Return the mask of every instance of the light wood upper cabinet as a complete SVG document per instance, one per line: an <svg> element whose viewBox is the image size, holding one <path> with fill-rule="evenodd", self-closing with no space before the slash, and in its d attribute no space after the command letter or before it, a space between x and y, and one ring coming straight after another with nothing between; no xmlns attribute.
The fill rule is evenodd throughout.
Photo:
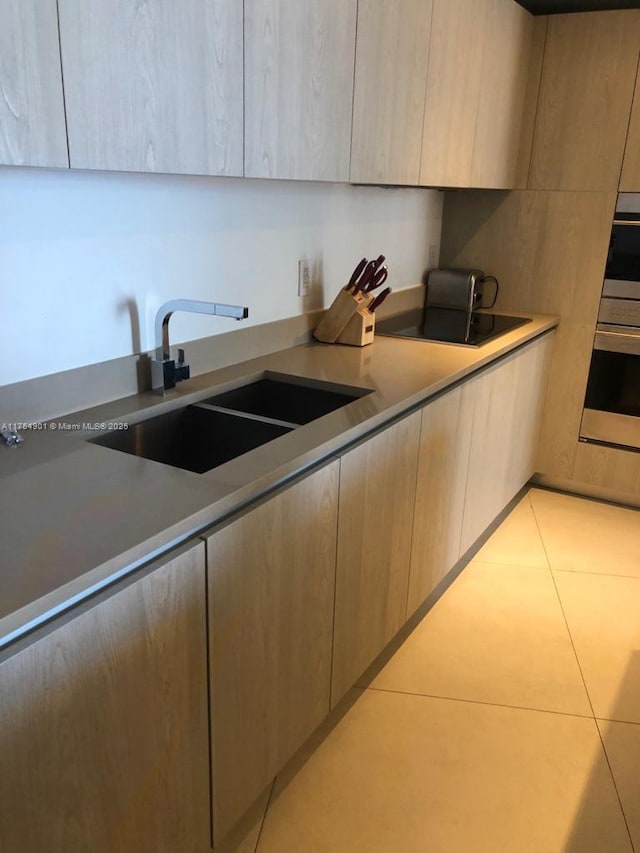
<svg viewBox="0 0 640 853"><path fill-rule="evenodd" d="M489 0L486 11L481 72L481 83L471 160L470 186L478 188L512 188L518 184L519 147L527 145L527 139L523 139L523 129L531 133L531 127L523 126L523 110L534 107L526 99L535 22L534 17L514 0ZM530 70L535 74L536 67Z"/></svg>
<svg viewBox="0 0 640 853"><path fill-rule="evenodd" d="M68 160L58 34L56 0L4 0L0 5L0 163L6 165L68 167Z"/></svg>
<svg viewBox="0 0 640 853"><path fill-rule="evenodd" d="M210 536L207 541L209 591L214 820L214 838L219 842L329 712L339 462L333 462Z"/></svg>
<svg viewBox="0 0 640 853"><path fill-rule="evenodd" d="M617 190L619 181L640 47L640 11L626 10L549 16L549 21L529 180L529 188L548 190Z"/></svg>
<svg viewBox="0 0 640 853"><path fill-rule="evenodd" d="M620 186L620 192L640 192L640 62L639 64L635 89L635 93L626 143Z"/></svg>
<svg viewBox="0 0 640 853"><path fill-rule="evenodd" d="M420 184L430 186L469 186L471 181L473 146L481 89L481 69L490 0L433 0L433 12L423 131Z"/></svg>
<svg viewBox="0 0 640 853"><path fill-rule="evenodd" d="M534 106L526 97L531 70L530 65L535 29L534 17L513 0L433 0L434 4L424 120L420 184L431 186L507 188L517 186L520 147L527 144L526 134L531 134L531 125L524 120L524 111Z"/></svg>
<svg viewBox="0 0 640 853"><path fill-rule="evenodd" d="M206 618L204 547L202 542L0 663L0 850L24 853L68 853L72 851L158 853L203 851L209 848L208 744Z"/></svg>
<svg viewBox="0 0 640 853"><path fill-rule="evenodd" d="M415 413L345 454L341 460L340 483L340 502L337 561L332 684L331 700L333 707L405 623L420 426L421 413Z"/></svg>
<svg viewBox="0 0 640 853"><path fill-rule="evenodd" d="M349 172L356 18L356 0L245 0L245 175L251 177L338 181L349 181Z"/></svg>
<svg viewBox="0 0 640 853"><path fill-rule="evenodd" d="M432 8L432 0L359 0L358 13L350 181L363 183L418 184L419 178Z"/></svg>
<svg viewBox="0 0 640 853"><path fill-rule="evenodd" d="M243 58L242 4L236 0L158 0L138 2L127 0L59 0L60 30L71 166L77 168L221 175L242 175L243 129Z"/></svg>
<svg viewBox="0 0 640 853"><path fill-rule="evenodd" d="M407 616L411 615L424 601L440 581L458 561L459 556L474 411L474 398L461 387L444 395L423 409L418 464Z"/></svg>

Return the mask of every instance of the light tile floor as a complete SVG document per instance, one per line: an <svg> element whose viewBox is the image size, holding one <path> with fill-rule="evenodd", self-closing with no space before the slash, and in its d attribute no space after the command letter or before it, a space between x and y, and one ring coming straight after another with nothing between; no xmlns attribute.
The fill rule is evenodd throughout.
<svg viewBox="0 0 640 853"><path fill-rule="evenodd" d="M242 853L540 853L613 853L640 850L640 512L535 489L528 493L341 720L295 773L287 772L276 780L266 813L240 846Z"/></svg>

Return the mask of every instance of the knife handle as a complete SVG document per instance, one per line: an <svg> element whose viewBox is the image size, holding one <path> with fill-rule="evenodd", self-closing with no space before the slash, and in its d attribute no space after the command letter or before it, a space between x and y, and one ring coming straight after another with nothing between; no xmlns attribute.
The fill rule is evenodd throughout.
<svg viewBox="0 0 640 853"><path fill-rule="evenodd" d="M345 288L346 291L350 292L355 285L358 279L363 271L367 265L367 258L365 257L359 262L354 271L348 283Z"/></svg>
<svg viewBox="0 0 640 853"><path fill-rule="evenodd" d="M373 313L376 309L380 307L387 297L392 291L390 287L387 288L377 295L375 299L371 303L368 307L368 310Z"/></svg>

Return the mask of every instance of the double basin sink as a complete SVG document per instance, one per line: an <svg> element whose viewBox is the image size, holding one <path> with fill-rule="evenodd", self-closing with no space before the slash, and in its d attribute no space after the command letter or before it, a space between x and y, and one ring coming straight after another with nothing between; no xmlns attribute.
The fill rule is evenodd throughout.
<svg viewBox="0 0 640 853"><path fill-rule="evenodd" d="M284 374L265 373L262 378L212 396L200 401L132 425L126 430L113 431L90 441L95 444L197 473L204 473L285 434L298 427L338 409L370 393L371 389L343 386L328 382L304 380Z"/></svg>

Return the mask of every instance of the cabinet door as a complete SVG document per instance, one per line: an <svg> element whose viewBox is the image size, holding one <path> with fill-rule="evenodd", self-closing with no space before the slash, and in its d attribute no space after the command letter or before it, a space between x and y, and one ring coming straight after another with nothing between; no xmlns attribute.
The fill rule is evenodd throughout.
<svg viewBox="0 0 640 853"><path fill-rule="evenodd" d="M337 518L338 462L333 462L207 538L209 590L214 821L214 839L223 838L289 758L327 715L329 704Z"/></svg>
<svg viewBox="0 0 640 853"><path fill-rule="evenodd" d="M640 192L640 65L639 65L635 88L635 93L628 132L620 184L620 192Z"/></svg>
<svg viewBox="0 0 640 853"><path fill-rule="evenodd" d="M640 40L640 12L629 10L556 15L549 18L529 181L530 189L617 191L634 88Z"/></svg>
<svg viewBox="0 0 640 853"><path fill-rule="evenodd" d="M433 12L423 131L420 184L430 186L470 186L474 138L479 106L481 86L481 69L490 0L433 0Z"/></svg>
<svg viewBox="0 0 640 853"><path fill-rule="evenodd" d="M511 500L536 471L536 460L550 365L555 335L546 335L527 346L516 359L515 395L513 402L514 419L512 423L512 433L505 449L507 460L504 505Z"/></svg>
<svg viewBox="0 0 640 853"><path fill-rule="evenodd" d="M461 557L487 528L535 472L535 459L553 339L553 335L546 335L495 366L463 386L463 394L471 396L474 412L469 467L460 552Z"/></svg>
<svg viewBox="0 0 640 853"><path fill-rule="evenodd" d="M357 0L245 0L245 173L248 177L338 181L348 181L349 171Z"/></svg>
<svg viewBox="0 0 640 853"><path fill-rule="evenodd" d="M155 0L151 2L131 2L127 0L59 0L60 29L71 166L77 168L222 175L242 175L242 104L243 92L242 4L234 0Z"/></svg>
<svg viewBox="0 0 640 853"><path fill-rule="evenodd" d="M474 411L473 396L464 393L461 387L426 405L422 412L420 442L407 613L407 618L421 605L437 584L457 562L460 555L460 545Z"/></svg>
<svg viewBox="0 0 640 853"><path fill-rule="evenodd" d="M534 31L534 17L514 0L489 0L483 43L483 56L480 76L481 84L475 131L473 135L470 187L508 188L515 187L518 179L519 149L522 141L523 117Z"/></svg>
<svg viewBox="0 0 640 853"><path fill-rule="evenodd" d="M356 51L354 105L350 178L352 182L366 183L419 184L424 105L428 63L432 4L431 0L359 0Z"/></svg>
<svg viewBox="0 0 640 853"><path fill-rule="evenodd" d="M206 620L204 547L201 543L0 663L0 850L27 853L87 851L94 853L167 853L204 851L209 844Z"/></svg>
<svg viewBox="0 0 640 853"><path fill-rule="evenodd" d="M334 706L404 624L406 612L421 414L417 412L349 452L341 459L333 666L331 699Z"/></svg>
<svg viewBox="0 0 640 853"><path fill-rule="evenodd" d="M57 8L55 0L3 0L0 7L0 163L9 165L67 167L68 160L58 34Z"/></svg>

